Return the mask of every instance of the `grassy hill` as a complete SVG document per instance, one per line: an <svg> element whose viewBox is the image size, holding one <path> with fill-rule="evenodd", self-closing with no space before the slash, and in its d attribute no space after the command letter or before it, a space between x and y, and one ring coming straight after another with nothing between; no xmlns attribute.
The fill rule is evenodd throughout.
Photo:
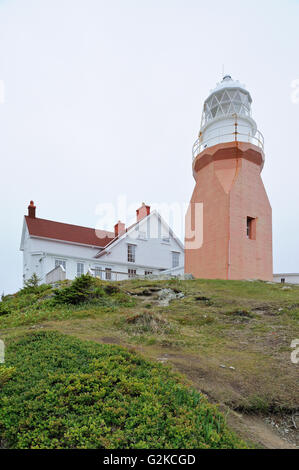
<svg viewBox="0 0 299 470"><path fill-rule="evenodd" d="M2 446L23 447L205 447L243 447L245 442L270 447L297 444L296 433L298 407L298 365L290 362L291 341L299 336L299 287L253 282L198 280L183 281L173 280L167 281L133 280L111 284L83 277L72 283L63 282L56 290L50 286L28 287L14 295L4 297L0 305L0 338L6 341L7 350L5 367L0 365L0 434ZM207 401L219 404L230 425L238 434L238 439L228 428L221 413ZM138 429L135 439L129 427L133 421ZM115 393L111 385L115 379L120 384ZM109 371L105 382L101 373L103 369ZM50 405L53 412L45 423L44 417L48 415ZM279 435L280 427L287 429L287 433ZM273 434L267 420L275 424ZM150 408L143 407L145 401Z"/></svg>

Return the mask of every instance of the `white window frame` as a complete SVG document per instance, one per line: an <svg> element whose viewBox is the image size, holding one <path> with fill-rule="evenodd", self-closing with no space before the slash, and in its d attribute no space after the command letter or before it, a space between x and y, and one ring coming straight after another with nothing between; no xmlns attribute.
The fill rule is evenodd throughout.
<svg viewBox="0 0 299 470"><path fill-rule="evenodd" d="M102 267L100 266L93 266L92 271L93 269L94 277L100 277L98 278L102 279Z"/></svg>
<svg viewBox="0 0 299 470"><path fill-rule="evenodd" d="M85 267L83 262L77 262L77 277L79 277L84 274ZM80 265L80 267L82 268L78 269Z"/></svg>
<svg viewBox="0 0 299 470"><path fill-rule="evenodd" d="M111 268L107 268L106 266L105 271L105 280L112 280L112 270ZM108 278L107 276L108 273Z"/></svg>
<svg viewBox="0 0 299 470"><path fill-rule="evenodd" d="M173 250L172 255L172 268L175 268L179 266L180 256L180 252L174 252ZM178 261L175 261L176 260Z"/></svg>
<svg viewBox="0 0 299 470"><path fill-rule="evenodd" d="M146 232L147 231L139 231L138 234L138 239L145 240L147 239Z"/></svg>
<svg viewBox="0 0 299 470"><path fill-rule="evenodd" d="M136 271L136 269L128 268L128 278L135 278L137 274Z"/></svg>
<svg viewBox="0 0 299 470"><path fill-rule="evenodd" d="M131 263L135 263L136 261L136 245L132 244L128 244L127 247L127 261Z"/></svg>
<svg viewBox="0 0 299 470"><path fill-rule="evenodd" d="M55 258L55 268L60 267L58 266L62 266L64 269L65 271L66 269L66 260L57 258L56 260Z"/></svg>

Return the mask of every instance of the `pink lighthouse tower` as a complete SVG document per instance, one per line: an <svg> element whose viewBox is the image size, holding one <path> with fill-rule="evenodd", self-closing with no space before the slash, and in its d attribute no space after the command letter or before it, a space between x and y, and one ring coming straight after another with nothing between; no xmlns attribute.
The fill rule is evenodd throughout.
<svg viewBox="0 0 299 470"><path fill-rule="evenodd" d="M205 100L199 136L193 147L193 159L192 166L195 185L186 217L185 252L185 272L193 274L196 278L233 279L237 280L250 279L272 280L273 275L272 258L272 210L260 175L264 165L264 139L251 115L251 95L242 84L226 75Z"/></svg>

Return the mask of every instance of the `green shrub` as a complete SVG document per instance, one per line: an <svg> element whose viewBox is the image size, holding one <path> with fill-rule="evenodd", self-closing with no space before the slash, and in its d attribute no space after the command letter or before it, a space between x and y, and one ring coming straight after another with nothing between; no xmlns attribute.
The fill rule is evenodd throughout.
<svg viewBox="0 0 299 470"><path fill-rule="evenodd" d="M112 295L120 292L120 288L116 285L112 284L107 284L103 286L104 290L108 295Z"/></svg>
<svg viewBox="0 0 299 470"><path fill-rule="evenodd" d="M0 389L0 435L10 448L178 448L241 448L246 447L227 427L223 415L198 392L183 385L177 376L162 364L151 363L138 355L118 346L102 345L83 341L53 332L37 332L23 337L7 345L6 358L8 365L16 367L17 373Z"/></svg>
<svg viewBox="0 0 299 470"><path fill-rule="evenodd" d="M6 367L5 365L1 364L0 365L0 388L12 377L15 371L15 368L13 367Z"/></svg>
<svg viewBox="0 0 299 470"><path fill-rule="evenodd" d="M10 314L12 310L9 304L3 301L1 301L0 304L0 316Z"/></svg>
<svg viewBox="0 0 299 470"><path fill-rule="evenodd" d="M54 295L53 302L60 304L71 304L76 305L87 301L93 297L98 295L101 296L103 290L95 292L93 288L95 283L93 278L89 274L83 275L75 279L69 286L54 290Z"/></svg>

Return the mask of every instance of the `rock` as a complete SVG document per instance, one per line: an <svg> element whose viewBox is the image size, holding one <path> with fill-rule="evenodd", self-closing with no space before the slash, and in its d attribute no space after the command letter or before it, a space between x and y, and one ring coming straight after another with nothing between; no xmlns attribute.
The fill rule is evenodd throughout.
<svg viewBox="0 0 299 470"><path fill-rule="evenodd" d="M166 289L161 289L158 295L158 304L161 306L168 306L170 301L175 299L184 297L184 295L182 292L176 293L173 290L169 288L164 288Z"/></svg>
<svg viewBox="0 0 299 470"><path fill-rule="evenodd" d="M168 361L169 360L165 357L161 357L163 358L157 358L158 361L164 363Z"/></svg>

